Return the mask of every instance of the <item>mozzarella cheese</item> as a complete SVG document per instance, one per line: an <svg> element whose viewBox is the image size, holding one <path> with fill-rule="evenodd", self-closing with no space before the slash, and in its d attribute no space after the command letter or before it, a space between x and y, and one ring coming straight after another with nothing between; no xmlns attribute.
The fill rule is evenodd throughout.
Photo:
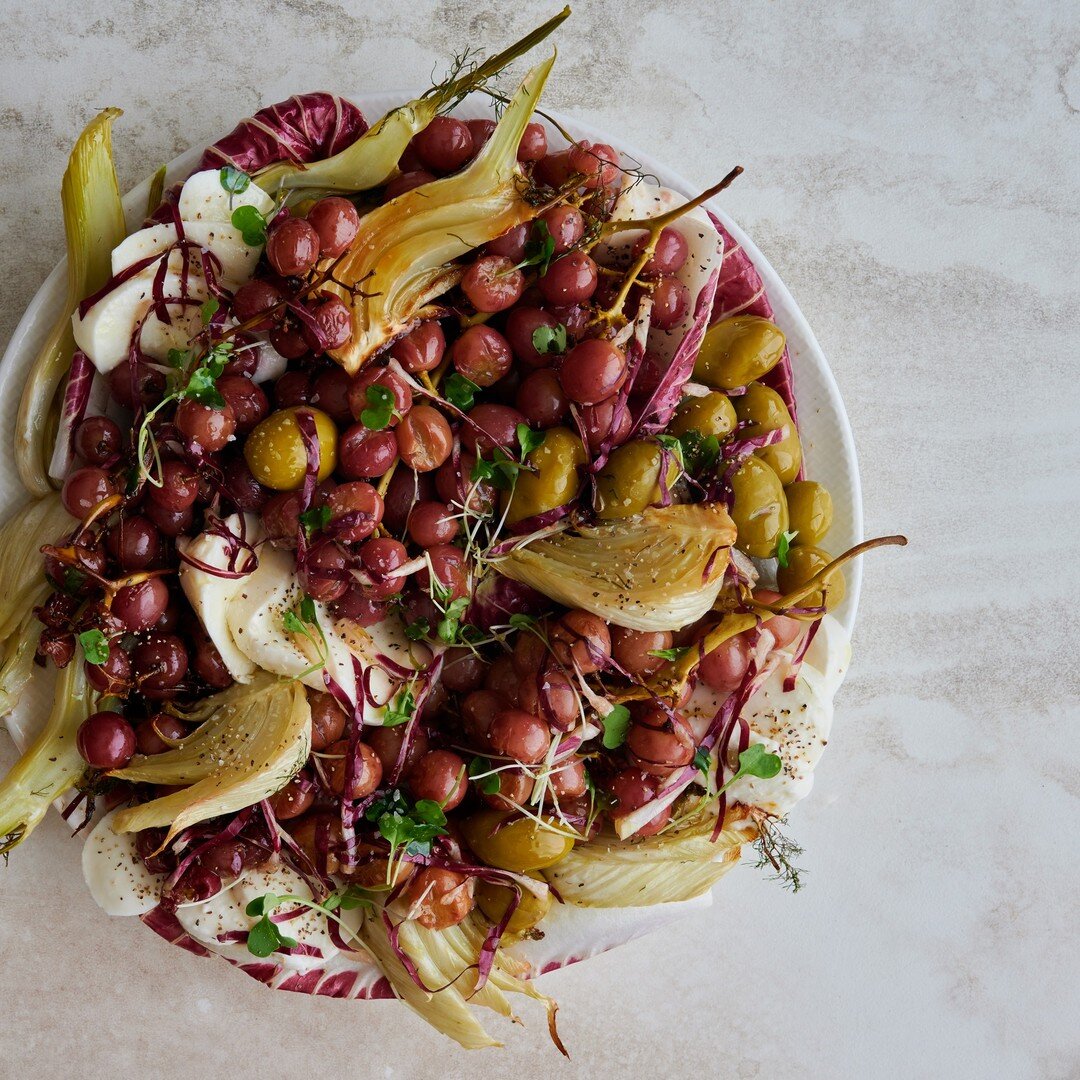
<svg viewBox="0 0 1080 1080"><path fill-rule="evenodd" d="M75 341L101 373L108 373L126 358L138 328L142 350L152 357L164 361L170 349L186 349L201 327L199 304L210 295L204 270L204 251L212 254L215 277L231 292L251 279L263 248L245 243L241 232L231 224L232 211L239 205L252 205L266 216L273 211L273 200L253 183L240 195L231 195L222 187L217 169L194 174L182 187L178 208L185 238L198 248L188 252L186 274L183 253L175 247L178 231L173 223L154 224L127 236L112 252L111 267L114 276L147 259L155 259L144 269L111 290L81 317L77 311L71 319ZM169 260L162 291L166 297L185 297L196 302L170 305L168 322L151 313L153 302L153 283L163 257Z"/></svg>
<svg viewBox="0 0 1080 1080"><path fill-rule="evenodd" d="M190 259L193 270L202 275L201 249L209 250L217 260L216 276L227 288L234 289L251 278L263 248L246 244L240 231L228 223L198 220L183 223L185 238L199 250L191 250ZM111 267L114 275L148 258L159 258L177 242L177 230L174 224L157 224L138 231L125 238L112 252ZM172 249L169 256L171 269L178 270L181 256L179 250Z"/></svg>
<svg viewBox="0 0 1080 1080"><path fill-rule="evenodd" d="M245 941L221 941L222 936L250 931L258 919L245 914L248 903L271 892L278 896L291 895L313 900L313 894L301 876L279 862L272 862L250 872L238 882L206 901L180 906L175 915L188 934L215 953L241 963L250 963L252 958ZM324 915L306 908L284 904L275 911L275 915L298 913L280 926L282 933L297 940L299 944L318 950L319 955L309 955L274 953L273 961L298 972L320 968L340 951L331 938Z"/></svg>
<svg viewBox="0 0 1080 1080"><path fill-rule="evenodd" d="M249 581L250 575L238 578L224 578L182 560L179 571L181 587L234 680L243 683L249 682L257 669L255 663L235 644L226 620L226 609L233 597L242 590ZM182 537L176 541L180 553L209 567L227 572L230 564L230 550L224 538L210 533L203 533L191 539ZM252 545L264 539L265 534L258 516L247 514L241 519L239 515L232 515L223 522L224 527L237 536L244 536ZM237 561L239 567L245 566L243 551Z"/></svg>
<svg viewBox="0 0 1080 1080"><path fill-rule="evenodd" d="M392 665L413 671L428 665L435 656L428 646L408 641L400 618L395 615L368 629L334 618L325 604L314 603L317 626L308 627L311 637L284 629L286 613L298 611L304 595L296 576L293 553L270 545L258 516L248 515L225 518L223 527L258 548L258 564L252 572L233 578L211 572L230 570L230 547L222 537L207 533L177 542L181 553L211 569L182 562L179 573L181 587L235 681L248 682L257 668L300 680L313 689L327 690L324 670L354 703L364 695L364 723L379 725L402 680ZM365 672L366 692L357 686L357 660ZM244 566L247 558L242 552L234 561L233 571Z"/></svg>
<svg viewBox="0 0 1080 1080"><path fill-rule="evenodd" d="M158 904L160 889L160 878L148 871L136 851L136 833L115 833L112 828L112 821L116 813L115 809L102 818L86 838L82 852L82 862L84 877L93 898L107 914L117 916L141 915L153 909Z"/></svg>
<svg viewBox="0 0 1080 1080"><path fill-rule="evenodd" d="M833 695L844 675L850 658L850 642L842 625L830 616L826 616L801 666L794 690L785 693L784 682L790 671L790 657L786 653L758 691L740 713L749 726L751 743L760 743L783 760L782 770L773 778L744 777L729 788L731 801L758 806L781 816L811 791L812 775L827 742L833 718ZM698 684L684 710L700 739L727 696Z"/></svg>
<svg viewBox="0 0 1080 1080"><path fill-rule="evenodd" d="M199 171L189 177L182 188L178 204L179 215L185 223L200 221L230 224L233 213L240 206L253 206L266 217L273 211L274 205L273 199L253 182L241 193L231 193L222 186L219 169Z"/></svg>

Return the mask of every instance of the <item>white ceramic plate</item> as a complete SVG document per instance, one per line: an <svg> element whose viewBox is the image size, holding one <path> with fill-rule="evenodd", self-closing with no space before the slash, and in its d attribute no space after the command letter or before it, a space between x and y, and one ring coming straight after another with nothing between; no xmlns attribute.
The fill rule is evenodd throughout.
<svg viewBox="0 0 1080 1080"><path fill-rule="evenodd" d="M832 494L835 515L829 545L836 551L846 550L863 539L862 505L856 456L851 430L840 394L824 355L803 314L771 265L718 204L709 206L752 259L761 276L774 310L774 320L786 333L793 367L800 428L809 476L825 484ZM547 947L530 957L541 970L582 959L641 935L711 900L708 895L695 901L652 908L605 911L563 907L559 924L546 935ZM15 420L26 374L65 300L66 259L55 268L32 300L17 327L0 364L0 447L12 447ZM691 197L701 189L618 137L558 115L557 119L574 137L609 143L630 156L664 185ZM24 744L48 709L41 684L8 723L17 742ZM0 470L0 513L6 514L26 499L11 458ZM836 615L850 633L854 623L861 581L861 567L857 561L846 570L847 595ZM405 91L369 95L354 99L370 120L416 95ZM129 230L139 227L145 215L149 178L124 198ZM168 167L167 184L185 178L197 164L203 148L193 149L175 159ZM466 119L490 115L487 105L479 103L463 105L456 113ZM554 144L562 145L557 132L548 130Z"/></svg>

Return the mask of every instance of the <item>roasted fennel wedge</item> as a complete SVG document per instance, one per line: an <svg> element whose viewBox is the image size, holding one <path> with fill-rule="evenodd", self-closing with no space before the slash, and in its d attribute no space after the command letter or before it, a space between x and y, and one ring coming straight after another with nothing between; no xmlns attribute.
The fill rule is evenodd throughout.
<svg viewBox="0 0 1080 1080"><path fill-rule="evenodd" d="M500 574L524 583L565 606L590 611L610 623L636 630L670 630L687 626L711 610L722 584L736 530L726 511L716 503L649 508L639 515L593 526L585 526L520 545L492 563Z"/></svg>
<svg viewBox="0 0 1080 1080"><path fill-rule="evenodd" d="M470 93L482 89L511 63L545 39L571 14L567 8L501 52L479 63L469 65L467 56L460 59L449 79L432 87L420 97L391 110L341 153L317 162L304 165L287 160L268 166L254 175L255 180L267 190L283 189L291 194L304 195L313 191L350 193L364 191L384 184L398 173L398 162L413 136L426 128L436 116L452 108Z"/></svg>
<svg viewBox="0 0 1080 1080"><path fill-rule="evenodd" d="M716 819L715 813L704 813L669 832L637 840L622 841L611 835L600 835L594 840L577 844L563 860L541 872L566 903L584 907L634 907L689 900L705 893L738 862L742 844L755 840L757 831L749 820L728 823L714 842L712 837Z"/></svg>
<svg viewBox="0 0 1080 1080"><path fill-rule="evenodd" d="M36 496L46 496L53 488L47 471L55 425L52 421L52 410L59 386L69 368L75 347L70 318L78 303L102 287L111 277L111 250L125 237L126 229L112 153L111 127L122 110L110 108L104 110L83 130L72 151L62 182L61 194L66 240L68 283L65 302L28 375L19 408L15 434L15 463L26 490Z"/></svg>
<svg viewBox="0 0 1080 1080"><path fill-rule="evenodd" d="M348 345L329 354L350 373L354 373L372 356L416 321L430 302L457 284L465 269L454 261L513 227L534 218L541 209L525 198L526 181L517 160L517 148L554 62L554 56L533 68L515 93L491 137L474 161L461 171L402 194L365 215L351 248L334 267L333 278L323 287L340 295L352 312L352 335Z"/></svg>
<svg viewBox="0 0 1080 1080"><path fill-rule="evenodd" d="M280 790L306 761L310 751L310 710L303 685L294 680L283 680L267 673L259 673L250 684L239 684L195 704L183 717L203 724L170 751L149 757L137 756L129 766L109 774L128 781L170 785L186 785L181 791L119 811L112 825L117 832L135 832L152 827L169 827L166 843L186 827L209 818L241 810Z"/></svg>
<svg viewBox="0 0 1080 1080"><path fill-rule="evenodd" d="M77 750L76 737L80 725L92 711L93 693L86 681L81 653L77 654L59 674L56 683L53 706L42 730L8 774L0 782L0 854L5 854L24 840L43 818L53 800L72 788L83 776L88 766Z"/></svg>
<svg viewBox="0 0 1080 1080"><path fill-rule="evenodd" d="M507 993L518 993L545 1003L548 1013L549 1029L556 1044L562 1050L554 1025L555 1002L540 993L528 978L528 966L498 948L486 983L477 991L477 964L489 926L476 912L457 925L438 931L428 930L415 921L405 920L397 924L397 949L392 942L383 912L366 913L356 933L378 964L398 997L420 1014L428 1023L469 1050L503 1045L486 1033L470 1006L484 1006L505 1017L514 1019ZM401 957L402 952L415 968L416 976L431 992L425 991L408 971Z"/></svg>
<svg viewBox="0 0 1080 1080"><path fill-rule="evenodd" d="M50 492L46 497L30 502L11 515L0 531L0 643L8 643L18 628L24 624L33 607L43 602L50 592L50 587L42 572L41 546L57 541L72 529L74 522L62 505L58 493Z"/></svg>

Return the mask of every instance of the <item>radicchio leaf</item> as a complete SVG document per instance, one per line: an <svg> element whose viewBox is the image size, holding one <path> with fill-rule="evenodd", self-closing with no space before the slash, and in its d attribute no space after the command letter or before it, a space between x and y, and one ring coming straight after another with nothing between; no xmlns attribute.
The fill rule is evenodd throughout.
<svg viewBox="0 0 1080 1080"><path fill-rule="evenodd" d="M55 479L61 479L67 475L75 457L73 442L74 431L86 414L92 393L96 389L95 395L102 410L106 401L105 385L102 379L94 389L94 380L97 373L92 363L83 351L78 349L74 352L63 399L61 414L53 454L49 467L49 475Z"/></svg>
<svg viewBox="0 0 1080 1080"><path fill-rule="evenodd" d="M719 281L728 258L726 250L721 266L712 273L696 299L693 322L678 346L668 368L660 379L658 386L639 413L635 426L635 432L638 436L653 434L665 430L680 401L684 385L690 379L701 343L709 324Z"/></svg>
<svg viewBox="0 0 1080 1080"><path fill-rule="evenodd" d="M231 133L207 148L198 164L198 171L229 165L250 174L277 162L287 160L301 164L323 159L338 153L350 145L367 130L368 125L360 109L345 99L322 90L293 96L286 100L264 108L239 123Z"/></svg>

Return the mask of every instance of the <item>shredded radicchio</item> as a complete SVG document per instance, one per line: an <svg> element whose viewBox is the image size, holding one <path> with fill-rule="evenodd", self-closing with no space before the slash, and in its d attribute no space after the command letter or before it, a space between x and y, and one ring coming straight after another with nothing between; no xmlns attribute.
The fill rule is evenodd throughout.
<svg viewBox="0 0 1080 1080"><path fill-rule="evenodd" d="M663 374L656 388L639 412L634 427L634 433L638 435L654 434L665 430L681 399L683 385L690 379L703 338L708 327L723 263L711 275L695 301L693 321L677 347L668 368Z"/></svg>
<svg viewBox="0 0 1080 1080"><path fill-rule="evenodd" d="M536 617L550 611L552 604L548 598L530 586L503 576L494 571L484 577L476 588L465 618L466 622L486 632L494 626L506 624L511 615L520 614Z"/></svg>
<svg viewBox="0 0 1080 1080"><path fill-rule="evenodd" d="M189 550L177 548L178 554L181 561L209 575L225 579L237 579L250 575L258 566L258 557L254 545L247 540L244 515L239 515L241 535L232 532L222 519L212 513L206 513L204 532L215 536L224 541L227 559L225 568L214 566L190 554Z"/></svg>
<svg viewBox="0 0 1080 1080"><path fill-rule="evenodd" d="M321 462L321 452L314 415L309 408L296 409L295 416L300 432L306 456L305 476L301 492L301 512L306 511L310 506L317 485Z"/></svg>
<svg viewBox="0 0 1080 1080"><path fill-rule="evenodd" d="M821 626L820 620L815 620L809 627L794 653L784 680L783 688L785 693L789 693L795 690L801 666L808 651Z"/></svg>

